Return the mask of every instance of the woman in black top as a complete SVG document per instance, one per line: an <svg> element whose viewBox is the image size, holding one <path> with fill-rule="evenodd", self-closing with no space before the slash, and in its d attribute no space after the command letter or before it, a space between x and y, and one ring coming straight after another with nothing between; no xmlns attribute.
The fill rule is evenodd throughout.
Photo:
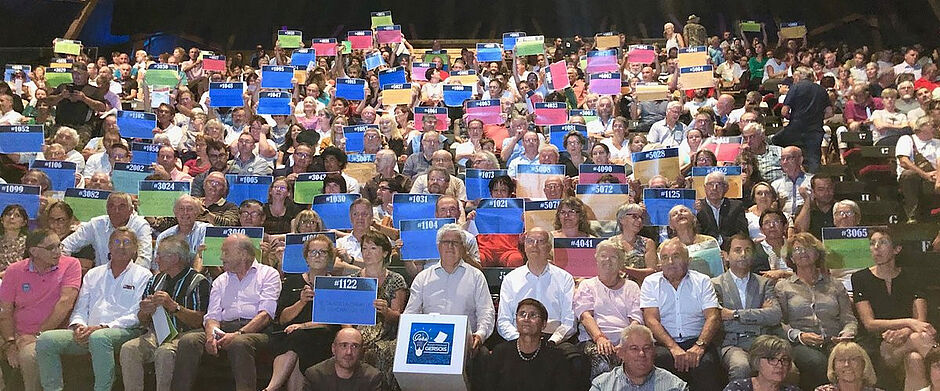
<svg viewBox="0 0 940 391"><path fill-rule="evenodd" d="M497 391L544 390L574 390L571 380L574 374L564 354L543 338L541 333L547 320L548 314L543 304L533 298L526 298L518 304L515 318L519 336L517 340L504 342L493 350L486 373L487 379L485 389Z"/></svg>
<svg viewBox="0 0 940 391"><path fill-rule="evenodd" d="M263 204L263 210L265 214L264 228L264 232L268 234L283 234L291 232L291 220L304 208L293 202L292 196L293 192L293 185L284 177L278 177L273 180L268 192L268 202Z"/></svg>
<svg viewBox="0 0 940 391"><path fill-rule="evenodd" d="M884 228L870 228L873 232L870 237L870 249L875 265L855 272L852 276L853 298L861 327L858 341L875 361L879 383L887 389L896 388L897 370L904 363L906 389L919 389L928 385L922 359L935 343L936 331L927 321L927 303L918 279L909 271L896 265L896 256L901 252L901 246L894 243L893 235Z"/></svg>
<svg viewBox="0 0 940 391"><path fill-rule="evenodd" d="M326 235L314 235L304 243L303 251L309 270L302 274L287 274L283 283L281 292L278 299L277 320L283 331L272 333L271 344L275 356L272 377L268 385L264 390L277 390L286 385L288 391L301 391L304 386L304 370L330 357L332 340L339 326L312 323L313 295L313 287L315 276L327 276L336 255L335 247Z"/></svg>

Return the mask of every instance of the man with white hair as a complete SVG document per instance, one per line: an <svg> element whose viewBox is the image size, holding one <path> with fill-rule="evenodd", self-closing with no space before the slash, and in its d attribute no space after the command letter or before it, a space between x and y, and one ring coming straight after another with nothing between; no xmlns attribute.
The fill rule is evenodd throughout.
<svg viewBox="0 0 940 391"><path fill-rule="evenodd" d="M623 361L623 365L615 368L609 372L601 374L592 381L591 391L629 390L648 390L688 391L689 387L686 382L664 369L657 367L654 362L656 354L653 333L646 326L639 324L634 324L624 328L621 333L621 342L616 351L618 357Z"/></svg>
<svg viewBox="0 0 940 391"><path fill-rule="evenodd" d="M394 151L388 149L384 149L377 152L375 157L376 175L362 186L361 191L361 195L375 204L377 202L379 185L381 181L385 181L396 182L401 189L410 189L412 185L412 179L395 171L397 166L397 157Z"/></svg>
<svg viewBox="0 0 940 391"><path fill-rule="evenodd" d="M540 134L534 131L527 131L522 136L522 144L523 150L521 154L509 161L507 166L508 168L507 172L509 176L515 179L518 166L524 164L534 164L539 162L539 152L541 143Z"/></svg>
<svg viewBox="0 0 940 391"><path fill-rule="evenodd" d="M705 198L699 201L702 206L696 216L700 233L711 236L717 239L719 244L723 243L735 234L740 233L748 234L748 225L745 213L747 209L740 200L733 200L725 197L729 187L725 174L721 171L714 171L706 175L704 184Z"/></svg>
<svg viewBox="0 0 940 391"><path fill-rule="evenodd" d="M750 123L742 127L742 136L741 153L746 153L754 156L758 164L758 170L762 178L769 183L770 183L784 176L780 163L780 159L782 152L782 148L778 146L768 144L763 125L756 123ZM749 117L746 114L742 119Z"/></svg>
<svg viewBox="0 0 940 391"><path fill-rule="evenodd" d="M136 213L130 194L116 192L112 192L106 202L106 215L95 217L81 225L77 230L62 241L62 250L64 255L71 255L88 245L92 245L96 253L95 266L107 264L109 259L109 238L116 228L125 226L135 233L139 243L138 252L135 263L147 268L150 267L152 251L152 231L148 222Z"/></svg>
<svg viewBox="0 0 940 391"><path fill-rule="evenodd" d="M174 202L173 212L178 224L167 229L158 235L154 246L157 250L161 242L165 239L172 236L178 236L183 238L187 243L192 253L197 253L200 246L204 243L206 227L212 225L203 221L197 221L198 216L201 214L204 208L202 202L198 199L187 194L184 194ZM152 265L152 269L156 270L156 265ZM156 251L153 257L156 258Z"/></svg>
<svg viewBox="0 0 940 391"><path fill-rule="evenodd" d="M606 135L612 132L613 114L614 100L609 96L605 95L597 98L596 106L597 118L594 120L586 124L588 135L594 137L602 138Z"/></svg>
<svg viewBox="0 0 940 391"><path fill-rule="evenodd" d="M679 120L682 110L682 104L676 101L668 102L665 118L652 124L649 132L647 135L647 142L660 144L666 147L676 147L686 138L687 127Z"/></svg>

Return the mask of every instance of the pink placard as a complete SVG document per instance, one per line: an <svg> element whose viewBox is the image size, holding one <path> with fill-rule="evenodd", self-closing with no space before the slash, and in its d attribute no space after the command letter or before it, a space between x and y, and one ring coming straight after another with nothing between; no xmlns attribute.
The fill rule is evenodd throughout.
<svg viewBox="0 0 940 391"><path fill-rule="evenodd" d="M588 56L587 61L586 72L590 73L607 72L616 72L619 68L616 56L614 55L606 55L602 56Z"/></svg>
<svg viewBox="0 0 940 391"><path fill-rule="evenodd" d="M225 70L226 63L226 59L215 59L203 58L203 68L208 71L217 71L221 72Z"/></svg>
<svg viewBox="0 0 940 391"><path fill-rule="evenodd" d="M620 93L621 87L621 82L619 73L612 73L608 72L606 73L591 74L589 88L589 92L601 95L616 95Z"/></svg>
<svg viewBox="0 0 940 391"><path fill-rule="evenodd" d="M336 42L317 42L317 40L314 40L311 47L314 49L316 54L321 57L326 56L336 56L337 54Z"/></svg>
<svg viewBox="0 0 940 391"><path fill-rule="evenodd" d="M430 114L434 115L437 119L435 130L442 131L448 129L448 116L446 108L443 110L437 110L440 108L434 108L414 107L414 116L415 122L420 128L421 120L425 114ZM427 110L431 110L436 112L430 113L426 113Z"/></svg>
<svg viewBox="0 0 940 391"><path fill-rule="evenodd" d="M371 31L367 33L363 31L357 31L353 32L348 32L347 40L351 42L351 48L354 50L362 50L372 48L373 44L373 39Z"/></svg>
<svg viewBox="0 0 940 391"><path fill-rule="evenodd" d="M479 107L468 107L466 110L466 121L468 122L474 119L480 119L486 125L501 124L505 122L501 115L501 109L499 105L493 105L495 106Z"/></svg>
<svg viewBox="0 0 940 391"><path fill-rule="evenodd" d="M654 62L656 58L655 52L653 49L637 48L631 48L628 53L628 62L631 63L649 64Z"/></svg>
<svg viewBox="0 0 940 391"><path fill-rule="evenodd" d="M550 73L552 81L551 89L555 91L563 89L569 87L570 85L567 74L567 68L566 64L564 60L557 62L550 65Z"/></svg>
<svg viewBox="0 0 940 391"><path fill-rule="evenodd" d="M567 123L567 110L564 105L560 108L541 108L536 105L535 110L535 124L539 126L557 125Z"/></svg>
<svg viewBox="0 0 940 391"><path fill-rule="evenodd" d="M381 29L377 31L377 39L379 44L396 43L401 43L402 39L401 30L381 30Z"/></svg>

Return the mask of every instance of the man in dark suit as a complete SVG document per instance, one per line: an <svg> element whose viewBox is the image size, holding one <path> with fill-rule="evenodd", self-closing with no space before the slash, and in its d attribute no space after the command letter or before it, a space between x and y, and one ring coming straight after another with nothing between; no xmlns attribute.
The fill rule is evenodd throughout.
<svg viewBox="0 0 940 391"><path fill-rule="evenodd" d="M723 324L724 338L721 344L720 353L723 366L728 370L729 380L748 378L751 374L748 353L752 343L757 336L768 333L773 327L779 327L781 319L781 308L776 298L773 283L769 280L751 272L751 264L754 257L755 243L745 234L732 235L723 255L729 266L729 270L711 280L714 286L719 303L721 307L720 312Z"/></svg>
<svg viewBox="0 0 940 391"><path fill-rule="evenodd" d="M699 201L701 206L697 217L699 233L715 237L721 245L736 233L748 234L748 227L745 215L746 209L741 201L724 198L729 186L724 173L720 171L714 171L705 176L705 198Z"/></svg>

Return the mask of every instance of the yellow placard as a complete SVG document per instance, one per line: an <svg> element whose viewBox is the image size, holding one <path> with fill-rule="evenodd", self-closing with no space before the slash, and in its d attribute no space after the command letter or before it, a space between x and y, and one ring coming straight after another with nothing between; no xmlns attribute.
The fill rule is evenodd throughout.
<svg viewBox="0 0 940 391"><path fill-rule="evenodd" d="M297 83L295 84L300 84L300 85L308 83L307 82L307 76L308 72L305 70L301 70L295 69L293 75L296 80L297 78Z"/></svg>
<svg viewBox="0 0 940 391"><path fill-rule="evenodd" d="M780 35L785 39L797 39L806 37L807 31L805 25L796 25L798 26L782 27L780 29Z"/></svg>
<svg viewBox="0 0 940 391"><path fill-rule="evenodd" d="M68 40L64 39L56 39L54 43L54 47L53 49L54 53L72 55L79 55L81 50L81 41Z"/></svg>
<svg viewBox="0 0 940 391"><path fill-rule="evenodd" d="M680 51L677 58L678 66L682 68L706 65L708 60L707 48L703 47L694 47L692 48L686 48L685 51Z"/></svg>
<svg viewBox="0 0 940 391"><path fill-rule="evenodd" d="M72 67L72 63L67 61L64 59L58 59L50 63L50 68L70 68Z"/></svg>
<svg viewBox="0 0 940 391"><path fill-rule="evenodd" d="M612 35L608 36L599 35L595 36L596 47L600 49L613 48L620 48L620 39L619 35Z"/></svg>
<svg viewBox="0 0 940 391"><path fill-rule="evenodd" d="M666 85L655 83L641 83L636 85L636 90L635 97L637 101L652 101L668 99L668 86Z"/></svg>
<svg viewBox="0 0 940 391"><path fill-rule="evenodd" d="M517 184L516 193L518 198L539 199L545 199L544 185L547 180L553 177L559 177L564 178L564 165L520 164L517 168L516 180Z"/></svg>
<svg viewBox="0 0 940 391"><path fill-rule="evenodd" d="M451 75L447 80L454 80L458 82L462 85L469 86L474 86L479 83L479 79L477 75L473 74L474 75Z"/></svg>
<svg viewBox="0 0 940 391"><path fill-rule="evenodd" d="M701 68L701 71L691 72L685 72L681 69L678 82L679 86L682 90L686 90L704 88L711 88L715 86L713 70L712 66L706 66L702 67L694 67L697 68Z"/></svg>
<svg viewBox="0 0 940 391"><path fill-rule="evenodd" d="M409 89L386 89L381 92L382 102L385 105L409 105L412 101L413 94L412 89L408 88Z"/></svg>
<svg viewBox="0 0 940 391"><path fill-rule="evenodd" d="M634 177L644 185L648 184L649 180L657 175L661 175L671 182L678 178L680 173L680 163L677 150L676 148L640 152L634 155L646 156L641 160L634 158Z"/></svg>
<svg viewBox="0 0 940 391"><path fill-rule="evenodd" d="M616 220L616 213L620 206L630 201L630 196L627 194L577 194L576 197L582 201L589 208L588 215L593 215L592 219L604 221L605 220L611 221Z"/></svg>
<svg viewBox="0 0 940 391"><path fill-rule="evenodd" d="M365 184L376 176L376 168L374 163L348 163L342 172L354 178L361 184Z"/></svg>

